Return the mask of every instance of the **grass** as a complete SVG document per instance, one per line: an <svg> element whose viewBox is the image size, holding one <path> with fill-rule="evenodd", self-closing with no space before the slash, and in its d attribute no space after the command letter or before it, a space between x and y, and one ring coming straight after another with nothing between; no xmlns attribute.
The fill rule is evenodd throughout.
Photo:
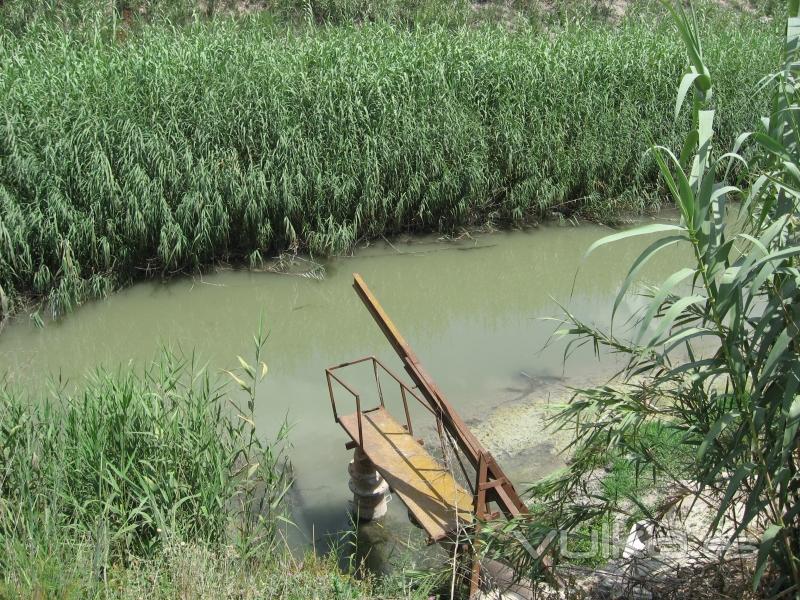
<svg viewBox="0 0 800 600"><path fill-rule="evenodd" d="M287 552L272 551L255 563L242 561L236 554L226 550L211 550L201 545L175 543L148 560L134 560L126 566L113 565L100 580L93 573L93 546L89 543L70 543L30 565L24 574L31 581L16 581L19 572L8 573L0 585L0 598L9 600L20 598L57 598L67 600L83 598L99 598L118 600L149 598L160 600L267 598L290 600L324 599L351 600L366 598L415 598L420 596L409 589L387 587L374 579L358 580L340 570L335 554L322 557L310 553L297 560Z"/></svg>
<svg viewBox="0 0 800 600"><path fill-rule="evenodd" d="M346 251L360 238L409 231L447 231L470 224L513 224L563 211L607 216L623 209L639 210L658 201L655 164L645 153L649 140L678 141L668 105L680 76L681 43L657 23L632 19L614 28L578 23L553 34L530 28L417 28L409 31L386 25L286 30L265 26L262 19L215 20L186 28L148 27L119 42L85 29L75 32L38 22L25 35L0 38L0 281L13 311L26 298L45 300L54 316L138 278L167 275L226 260L258 263L271 253L288 248L328 254ZM717 66L724 144L763 109L753 88L780 50L780 37L774 27L747 16L711 11L701 16L707 29L706 50Z"/></svg>
<svg viewBox="0 0 800 600"><path fill-rule="evenodd" d="M683 436L677 431L654 421L643 428L638 434L640 438L637 444L647 449L654 456L653 460L665 470L679 474L685 466L694 459L694 447L683 443ZM628 456L613 456L606 466L609 470L608 475L601 482L602 493L609 498L614 504L618 504L632 497L640 497L648 492L654 491L654 487L659 481L653 479L653 474L639 466Z"/></svg>
<svg viewBox="0 0 800 600"><path fill-rule="evenodd" d="M797 484L799 407L798 380L800 349L796 316L786 310L787 298L797 299L800 286L797 193L786 194L795 187L798 169L797 124L800 35L794 26L800 14L800 2L787 2L785 55L765 82L773 101L767 114L751 126L753 143L747 148L748 174L738 182L723 165L729 160L744 160L738 150L724 155L714 140L718 105L714 96L717 64L701 50L704 36L680 3L668 5L678 34L686 45L689 76L685 77L678 105L686 104L693 118L679 159L660 145L652 149L680 214L679 225L669 227L668 243L684 244L695 259L657 284L644 287L645 305L623 337L584 323L566 312L557 335L569 338L569 347L591 344L598 355L604 347L625 356L624 365L611 383L577 391L568 406L556 417L560 427L574 428L575 461L556 489L564 500L592 467L593 453L629 451L637 463L674 486L676 496L658 506L658 511L668 510L677 503L710 502L714 514L706 534L720 536L727 546L738 544L744 532L756 536L758 548L750 575L751 590L765 597L797 596L800 591L800 488ZM681 471L665 468L650 449L630 442L649 422L669 423L685 444L696 448L696 456ZM665 246L662 242L649 246L636 258L612 308L612 318L637 269ZM652 232L652 227L642 227L598 240L589 250ZM723 519L736 526L727 531ZM741 202L731 206L732 196Z"/></svg>
<svg viewBox="0 0 800 600"><path fill-rule="evenodd" d="M225 381L218 381L192 360L166 352L145 371L95 372L75 396L55 386L45 398L28 398L3 384L0 388L0 597L136 597L138 592L159 597L201 597L216 590L234 597L236 590L271 589L270 597L303 597L299 588L287 588L293 582L323 590L319 577L331 579L330 585L351 585L325 558L302 569L293 562L279 535L285 512L283 498L290 483L290 471L284 454L285 428L270 445L257 438L251 419L255 384L260 377L248 364L236 378L246 393L235 394ZM245 396L246 409L236 406ZM286 568L295 565L288 578Z"/></svg>
<svg viewBox="0 0 800 600"><path fill-rule="evenodd" d="M426 581L414 582L397 575L379 580L362 571L359 580L339 568L343 547L322 557L310 551L298 559L286 544L287 506L284 499L291 482L285 426L269 444L257 437L252 419L256 387L267 373L260 356L266 337L255 337L254 360L224 379L211 376L194 358L165 351L145 370L95 371L76 394L54 384L46 397L30 398L0 381L0 598L156 598L161 599L214 598L409 598L426 597Z"/></svg>
<svg viewBox="0 0 800 600"><path fill-rule="evenodd" d="M587 458L594 466L594 473L585 480L585 486L579 494L580 507L574 515L557 503L540 502L532 507L538 525L546 530L564 528L570 532L566 548L573 553L583 553L584 556L572 556L569 560L570 564L595 568L605 564L613 552L621 552L620 548L614 549L602 546L607 537L621 536L619 543L623 544L632 524L649 516L650 512L669 490L665 486L664 476L643 468L633 456L618 452L609 453L600 448L588 451ZM681 432L655 420L641 428L635 440L628 440L626 444L648 453L664 472L683 473L695 460L695 447L685 444ZM531 495L535 498L548 497L552 480L563 474L557 473L532 488ZM595 545L599 539L601 546Z"/></svg>
<svg viewBox="0 0 800 600"><path fill-rule="evenodd" d="M498 24L511 28L528 25L547 27L578 21L601 23L618 21L622 7L625 14L651 18L663 13L657 0L628 0L624 2L613 2L609 0L573 0L569 2L544 2L540 0L486 0L479 2L467 0L213 0L202 2L195 0L54 0L6 0L0 7L0 26L15 34L26 32L40 20L58 22L61 26L72 30L105 28L118 33L156 23L182 25L222 18L257 15L265 22L294 27L383 23L406 29L435 26L455 28L466 25ZM763 15L771 15L780 10L774 0L735 0L726 4L727 8Z"/></svg>

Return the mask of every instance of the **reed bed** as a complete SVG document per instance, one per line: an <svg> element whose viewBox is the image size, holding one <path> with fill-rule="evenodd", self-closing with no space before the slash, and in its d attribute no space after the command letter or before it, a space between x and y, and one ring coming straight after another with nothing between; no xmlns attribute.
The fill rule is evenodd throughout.
<svg viewBox="0 0 800 600"><path fill-rule="evenodd" d="M347 25L379 22L405 28L435 26L452 27L470 26L490 23L513 27L525 24L546 27L577 21L614 22L620 18L620 8L624 7L624 14L651 18L663 15L663 8L657 0L626 0L623 4L612 0L571 0L567 2L545 2L541 0L370 0L115 0L5 0L0 5L0 27L16 34L30 30L39 21L58 22L61 26L72 30L106 28L117 30L158 23L181 25L213 19L256 15L265 22L288 26ZM726 9L769 15L781 9L773 0L734 0L725 4ZM712 0L697 0L700 5L719 6Z"/></svg>
<svg viewBox="0 0 800 600"><path fill-rule="evenodd" d="M216 261L239 260L256 264L271 253L289 248L322 255L346 252L360 238L412 231L447 231L470 224L525 222L554 212L609 215L621 210L638 210L658 200L656 167L645 151L652 140L679 141L669 106L683 53L680 42L660 24L633 20L615 28L577 25L545 34L532 29L479 28L402 30L379 25L277 31L248 18L216 21L188 28L148 27L120 42L40 24L21 37L0 36L0 283L12 311L22 298L45 299L53 316L138 278L197 269ZM753 18L717 15L706 26L706 53L717 67L722 143L753 122L763 107L753 88L781 51L781 39L774 27Z"/></svg>
<svg viewBox="0 0 800 600"><path fill-rule="evenodd" d="M127 369L94 372L76 394L57 386L43 399L28 397L0 382L0 597L57 595L75 585L87 588L108 583L132 565L164 564L164 556L182 549L205 555L228 555L227 562L248 561L280 554L278 527L285 512L284 498L291 479L284 452L285 428L270 445L255 435L251 400L238 407L240 396L189 358L166 352L142 373ZM249 367L238 379L254 399L255 370Z"/></svg>

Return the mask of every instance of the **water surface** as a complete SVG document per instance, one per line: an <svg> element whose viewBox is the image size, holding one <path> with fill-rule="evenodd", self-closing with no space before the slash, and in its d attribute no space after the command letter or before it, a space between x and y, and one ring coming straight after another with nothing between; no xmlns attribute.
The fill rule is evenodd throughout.
<svg viewBox="0 0 800 600"><path fill-rule="evenodd" d="M333 421L323 371L325 367L373 353L400 373L401 365L351 288L353 271L362 275L447 397L519 484L530 481L561 465L556 441L541 426L549 398L563 397L563 387L597 381L608 373L609 366L597 362L586 348L562 364L563 344L541 351L555 325L540 318L559 314L558 301L588 322L607 323L613 298L628 266L648 240L631 241L604 249L582 261L587 246L610 230L587 225L542 227L521 231L477 235L454 241L420 238L382 242L357 250L354 256L323 261L327 276L322 280L275 273L222 270L206 276L135 285L103 301L90 303L57 322L37 330L27 318L17 318L0 336L0 371L6 371L10 381L33 388L49 374L77 382L95 365L143 364L154 356L160 343L195 350L215 370L237 366L236 355L247 356L261 314L270 335L265 354L271 371L260 390L256 409L257 425L266 437L272 435L285 417L293 425L291 459L296 472L295 515L301 537L308 540L347 527L347 463L351 454L345 450L345 434ZM689 258L680 250L664 252L649 263L648 277L661 280ZM635 308L633 299L624 307L621 321ZM391 519L401 519L404 513L395 505Z"/></svg>

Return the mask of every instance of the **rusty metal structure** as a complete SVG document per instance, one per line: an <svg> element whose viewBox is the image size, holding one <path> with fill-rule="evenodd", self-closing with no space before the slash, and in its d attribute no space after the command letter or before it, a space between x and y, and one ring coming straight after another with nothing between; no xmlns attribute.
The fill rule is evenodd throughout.
<svg viewBox="0 0 800 600"><path fill-rule="evenodd" d="M353 287L399 357L414 386L409 385L373 355L325 369L334 418L351 438L346 448L356 449L368 456L393 491L407 507L410 515L427 532L430 543L457 540L460 533L467 531L475 533L483 522L503 517L510 518L526 515L528 511L511 482L492 455L472 433L428 373L360 275L354 274ZM422 440L415 439L409 404L411 399L433 416L442 446L444 466L423 447ZM365 409L360 394L344 380L341 372L350 366L371 364L380 404ZM387 378L400 389L404 423L399 422L387 411L382 383ZM339 386L354 399L355 413L343 414L338 411L335 391ZM477 593L481 564L473 554L470 579L470 599ZM448 458L449 453L455 457L468 490L457 481Z"/></svg>

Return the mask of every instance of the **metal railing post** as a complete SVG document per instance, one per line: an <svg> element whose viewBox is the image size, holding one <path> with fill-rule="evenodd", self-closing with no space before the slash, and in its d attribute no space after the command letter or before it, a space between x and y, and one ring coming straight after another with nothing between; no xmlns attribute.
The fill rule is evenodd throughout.
<svg viewBox="0 0 800 600"><path fill-rule="evenodd" d="M329 394L335 422L339 423L338 414L336 409L335 398L334 393L332 388L331 373L329 369L326 369L326 377Z"/></svg>
<svg viewBox="0 0 800 600"><path fill-rule="evenodd" d="M363 442L362 419L361 404L359 395L355 395L357 414L357 419L359 438L359 445L363 450Z"/></svg>
<svg viewBox="0 0 800 600"><path fill-rule="evenodd" d="M401 384L400 385L401 394L404 407L405 414L406 418L408 433L413 436L413 429L411 423L410 415L407 401L406 396L405 386Z"/></svg>
<svg viewBox="0 0 800 600"><path fill-rule="evenodd" d="M378 369L377 371L378 363L376 357L371 357L372 359L373 368L376 384L378 391L380 403L382 407L385 407L384 397L382 391L382 389L378 375Z"/></svg>

